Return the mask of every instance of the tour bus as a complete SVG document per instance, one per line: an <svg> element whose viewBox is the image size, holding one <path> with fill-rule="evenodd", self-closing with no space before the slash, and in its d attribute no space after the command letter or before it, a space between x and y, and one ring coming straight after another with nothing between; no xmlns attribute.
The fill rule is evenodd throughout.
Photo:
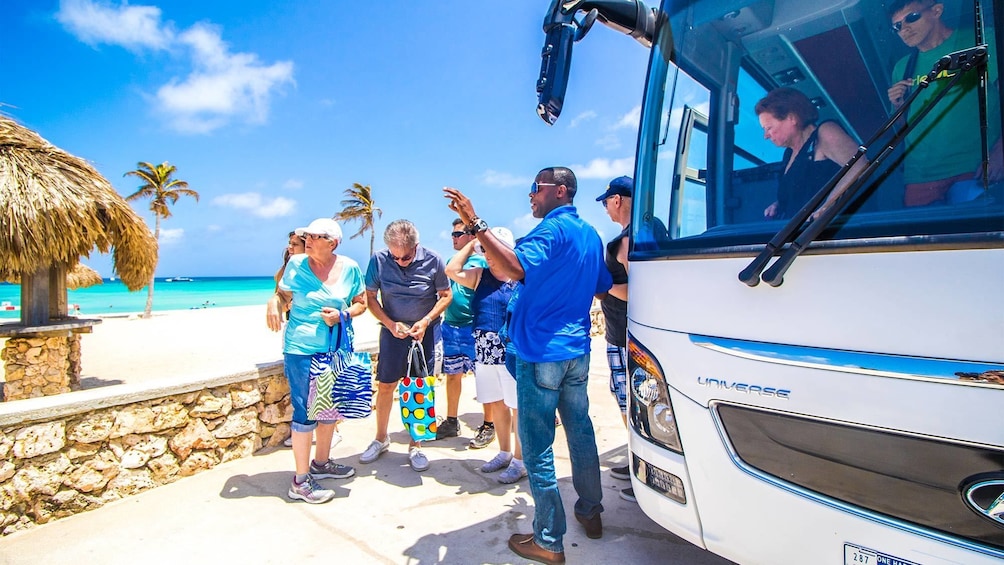
<svg viewBox="0 0 1004 565"><path fill-rule="evenodd" d="M1001 563L1004 558L1004 207L1001 186L980 173L1001 136L1002 6L998 0L939 0L942 20L974 37L974 46L915 73L934 83L964 72L985 77L986 93L977 97L982 123L969 133L976 139L974 179L964 191L951 190L940 205L905 207L903 165L910 150L901 138L937 114L941 100L916 121L888 101L895 63L911 53L895 29L932 15L934 1L920 0L915 12L893 23L883 0L666 0L655 10L633 0L555 1L545 18L546 41L538 86L540 117L553 124L562 107L572 47L597 20L651 48L637 144L631 237L628 321L631 482L641 510L675 535L738 563L961 564ZM791 87L809 98L823 120L838 123L860 149L838 172L856 175L836 200L825 206L834 178L789 218L765 218L785 169L782 150L765 138L754 107L770 90Z"/></svg>

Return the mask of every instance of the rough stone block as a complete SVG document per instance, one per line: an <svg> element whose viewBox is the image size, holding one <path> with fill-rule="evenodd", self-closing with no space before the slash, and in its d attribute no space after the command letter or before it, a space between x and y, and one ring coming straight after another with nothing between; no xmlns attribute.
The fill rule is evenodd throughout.
<svg viewBox="0 0 1004 565"><path fill-rule="evenodd" d="M287 402L280 403L266 404L261 412L260 419L264 422L271 424L277 424L285 422L292 422L293 409L291 404Z"/></svg>
<svg viewBox="0 0 1004 565"><path fill-rule="evenodd" d="M235 437L250 433L257 434L258 430L259 422L256 409L248 408L230 414L221 426L212 431L213 436L219 438L228 438Z"/></svg>
<svg viewBox="0 0 1004 565"><path fill-rule="evenodd" d="M189 421L188 425L180 432L171 438L168 443L173 453L183 460L187 459L194 449L214 449L217 445L217 440L206 427L203 421L199 419L194 419Z"/></svg>
<svg viewBox="0 0 1004 565"><path fill-rule="evenodd" d="M64 447L66 438L64 421L55 421L29 426L21 430L15 435L13 448L14 456L18 458L31 458L58 451Z"/></svg>
<svg viewBox="0 0 1004 565"><path fill-rule="evenodd" d="M144 469L139 469L137 470L123 470L106 485L102 498L106 499L111 499L122 498L158 486L157 482L153 480L150 470Z"/></svg>
<svg viewBox="0 0 1004 565"><path fill-rule="evenodd" d="M233 404L228 393L224 396L220 397L207 392L201 395L197 401L195 406L189 411L189 416L193 418L199 417L206 418L216 418L229 414L233 408Z"/></svg>
<svg viewBox="0 0 1004 565"><path fill-rule="evenodd" d="M241 389L237 390L230 390L230 396L233 409L240 409L252 406L262 401L262 396L260 391L256 388L252 388L249 390L245 390ZM246 382L240 384L251 384Z"/></svg>
<svg viewBox="0 0 1004 565"><path fill-rule="evenodd" d="M190 476L197 473L215 467L220 461L219 457L214 451L199 451L191 454L182 464L179 473L182 476Z"/></svg>
<svg viewBox="0 0 1004 565"><path fill-rule="evenodd" d="M93 443L103 441L109 438L115 421L114 415L108 411L102 411L88 414L81 420L70 423L67 428L67 439L78 442L85 443Z"/></svg>

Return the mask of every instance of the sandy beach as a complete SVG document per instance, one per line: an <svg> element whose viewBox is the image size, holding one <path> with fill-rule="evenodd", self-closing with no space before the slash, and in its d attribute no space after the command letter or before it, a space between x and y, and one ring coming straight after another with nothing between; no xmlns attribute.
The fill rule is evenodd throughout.
<svg viewBox="0 0 1004 565"><path fill-rule="evenodd" d="M260 365L280 361L282 357L282 333L268 330L265 321L265 305L156 312L151 319L141 319L134 315L102 317L102 323L93 327L93 332L82 336L82 361L81 384L84 389L121 384L135 384L168 380L175 375L216 377L254 369ZM354 320L357 347L363 349L377 341L379 329L377 321L368 312Z"/></svg>

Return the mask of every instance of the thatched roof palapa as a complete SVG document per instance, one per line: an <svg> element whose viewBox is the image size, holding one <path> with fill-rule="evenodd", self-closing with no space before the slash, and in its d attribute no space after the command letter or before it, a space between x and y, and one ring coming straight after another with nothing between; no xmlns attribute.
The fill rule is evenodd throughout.
<svg viewBox="0 0 1004 565"><path fill-rule="evenodd" d="M103 284L103 280L99 273L93 269L81 263L77 263L67 274L67 288L73 290L81 288L85 288L98 285Z"/></svg>
<svg viewBox="0 0 1004 565"><path fill-rule="evenodd" d="M78 263L66 273L66 288L74 290L103 284L103 280L99 273L93 269L81 263ZM5 282L20 284L21 280L19 276L15 276Z"/></svg>
<svg viewBox="0 0 1004 565"><path fill-rule="evenodd" d="M0 280L13 280L52 265L76 265L81 256L89 256L94 248L105 254L113 250L114 270L130 290L137 290L149 283L157 263L157 243L145 222L103 176L85 161L50 144L39 135L4 116L0 116Z"/></svg>

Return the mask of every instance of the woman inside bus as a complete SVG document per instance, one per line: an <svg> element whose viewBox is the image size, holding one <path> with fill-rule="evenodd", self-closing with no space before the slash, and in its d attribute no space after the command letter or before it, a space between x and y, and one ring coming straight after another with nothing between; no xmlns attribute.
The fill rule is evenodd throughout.
<svg viewBox="0 0 1004 565"><path fill-rule="evenodd" d="M796 214L839 170L856 153L858 145L837 122L827 121L816 126L819 115L817 109L803 93L792 88L782 87L774 90L756 104L755 109L765 137L777 146L786 148L784 156L785 170L779 182L777 200L765 209L764 216L770 219L787 219ZM853 180L855 174L849 174L835 187L824 203L812 214L814 219L839 196ZM867 164L863 157L854 166L855 173Z"/></svg>

